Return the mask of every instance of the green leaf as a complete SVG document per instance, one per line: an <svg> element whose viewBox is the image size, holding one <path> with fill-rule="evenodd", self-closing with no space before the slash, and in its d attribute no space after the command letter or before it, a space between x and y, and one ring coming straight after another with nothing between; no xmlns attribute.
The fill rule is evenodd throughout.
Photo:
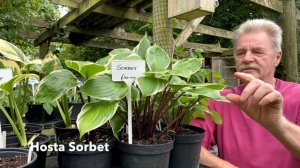
<svg viewBox="0 0 300 168"><path fill-rule="evenodd" d="M214 121L214 123L218 124L222 124L222 119L218 112L214 111L210 111L212 110L208 111L207 112L212 120Z"/></svg>
<svg viewBox="0 0 300 168"><path fill-rule="evenodd" d="M78 72L86 79L88 79L92 77L96 74L101 72L105 70L106 68L105 66L101 65L88 61L74 61L68 60L64 62L66 63L66 64L69 68L73 69Z"/></svg>
<svg viewBox="0 0 300 168"><path fill-rule="evenodd" d="M101 126L111 119L114 115L118 107L118 102L104 101L98 101L100 102L89 103L85 104L82 108L81 112L78 115L77 121L76 122L80 133L80 137L81 137L86 133L97 128Z"/></svg>
<svg viewBox="0 0 300 168"><path fill-rule="evenodd" d="M53 101L58 99L65 94L71 89L77 86L77 80L73 73L72 73L68 70L63 69L65 70L57 70L52 72L44 78L43 78L38 86L37 92L35 98L36 102L42 102L40 103Z"/></svg>
<svg viewBox="0 0 300 168"><path fill-rule="evenodd" d="M11 43L7 41L0 39L0 53L6 58L10 60L11 60L24 63L25 64L29 62L28 59L22 51L17 47Z"/></svg>
<svg viewBox="0 0 300 168"><path fill-rule="evenodd" d="M199 87L195 89L188 89L187 88L186 93L188 93L200 96L204 96L208 98L214 99L215 100L228 102L228 101L225 97L221 96L219 91L215 90L205 87Z"/></svg>
<svg viewBox="0 0 300 168"><path fill-rule="evenodd" d="M109 122L110 122L110 124L112 128L114 137L118 139L118 134L120 131L125 125L125 121L116 113ZM127 117L126 113L122 112L121 112L118 114L123 115L121 116L125 119L127 119Z"/></svg>
<svg viewBox="0 0 300 168"><path fill-rule="evenodd" d="M167 85L168 82L165 80L157 78L149 77L139 77L137 80L137 84L140 89L142 93L142 98L147 98L145 97L150 96L154 95L159 92L163 91Z"/></svg>
<svg viewBox="0 0 300 168"><path fill-rule="evenodd" d="M13 73L14 75L21 74L21 70L18 64L17 63L17 62L10 60L0 59L0 68L9 68L13 70Z"/></svg>
<svg viewBox="0 0 300 168"><path fill-rule="evenodd" d="M145 35L141 40L137 46L135 47L133 51L137 54L143 59L145 59L146 52L147 50L151 45L147 37L147 34L145 34Z"/></svg>
<svg viewBox="0 0 300 168"><path fill-rule="evenodd" d="M170 72L171 75L180 76L188 79L192 75L198 71L199 71L202 65L202 59L196 58L187 58L176 62L176 63L172 65L172 70Z"/></svg>
<svg viewBox="0 0 300 168"><path fill-rule="evenodd" d="M149 47L146 52L145 58L148 66L151 71L155 71L159 72L160 71L165 70L169 67L170 61L170 59L168 55L162 48L157 45L156 45Z"/></svg>
<svg viewBox="0 0 300 168"><path fill-rule="evenodd" d="M19 74L21 75L17 75L13 77L13 78L6 82L1 84L0 86L0 90L1 89L7 92L12 95L13 93L13 89L15 84L24 79L32 77L38 79L39 81L39 76L35 74Z"/></svg>
<svg viewBox="0 0 300 168"><path fill-rule="evenodd" d="M97 76L94 78L87 80L85 84L82 86L81 91L85 94L86 94L92 97L98 98L104 100L119 100L126 96L128 90L128 86L123 82L116 82L112 81L111 77L107 75L102 75L104 76Z"/></svg>

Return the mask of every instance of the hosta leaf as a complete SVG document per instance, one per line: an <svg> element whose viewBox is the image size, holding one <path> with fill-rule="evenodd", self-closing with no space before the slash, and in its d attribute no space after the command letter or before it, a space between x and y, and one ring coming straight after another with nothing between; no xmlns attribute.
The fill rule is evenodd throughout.
<svg viewBox="0 0 300 168"><path fill-rule="evenodd" d="M206 113L208 113L210 118L214 121L214 123L218 124L222 124L222 119L218 112L214 111L211 111L211 110Z"/></svg>
<svg viewBox="0 0 300 168"><path fill-rule="evenodd" d="M102 75L104 76L97 76L94 78L87 80L85 84L82 87L81 91L86 94L90 96L104 100L119 100L126 96L128 90L128 86L123 82L116 82L112 81L111 77L107 75Z"/></svg>
<svg viewBox="0 0 300 168"><path fill-rule="evenodd" d="M73 73L69 71L64 69L65 70L60 70L54 71L41 80L40 84L38 86L37 92L35 98L35 100L42 103L43 102L48 102L56 100L62 96L63 95L67 93L67 91L77 86L77 80Z"/></svg>
<svg viewBox="0 0 300 168"><path fill-rule="evenodd" d="M118 113L117 115L117 113L113 116L111 120L109 121L112 128L114 137L118 139L118 134L123 127L125 126L125 121L118 115L123 115L121 116L125 119L127 119L127 117L126 113L122 112Z"/></svg>
<svg viewBox="0 0 300 168"><path fill-rule="evenodd" d="M81 74L85 79L88 79L92 77L96 74L101 72L105 70L106 68L105 66L101 65L88 61L74 61L68 60L64 62L66 63L66 65L70 68L75 70Z"/></svg>
<svg viewBox="0 0 300 168"><path fill-rule="evenodd" d="M168 55L162 48L157 45L156 45L149 47L146 52L145 59L150 70L151 71L155 71L159 72L160 71L165 70L169 67L170 61L170 59Z"/></svg>
<svg viewBox="0 0 300 168"><path fill-rule="evenodd" d="M118 107L118 102L104 101L98 101L100 102L88 103L83 106L81 111L78 115L77 120L76 122L80 133L80 137L81 137L86 133L97 128L101 126L111 119L114 115Z"/></svg>
<svg viewBox="0 0 300 168"><path fill-rule="evenodd" d="M27 64L29 62L28 59L22 51L17 47L11 43L7 41L0 39L0 53L6 58L10 60L11 60L24 63L25 64Z"/></svg>
<svg viewBox="0 0 300 168"><path fill-rule="evenodd" d="M157 78L149 77L141 77L137 79L137 84L140 89L142 93L142 98L147 98L145 97L150 96L154 95L159 92L163 91L167 85L168 82L165 80Z"/></svg>
<svg viewBox="0 0 300 168"><path fill-rule="evenodd" d="M194 94L195 95L204 96L208 98L210 98L216 100L228 102L228 100L222 96L221 96L219 91L217 90L212 89L205 87L199 87L195 89L190 89L186 90L186 93Z"/></svg>
<svg viewBox="0 0 300 168"><path fill-rule="evenodd" d="M198 58L185 58L187 59L183 59L179 61L178 61L172 65L172 70L170 72L171 75L180 76L186 78L191 78L189 77L198 71L199 71L202 65L202 60Z"/></svg>
<svg viewBox="0 0 300 168"><path fill-rule="evenodd" d="M139 55L142 59L145 59L146 52L147 50L151 45L147 37L147 35L145 35L141 40L138 45L134 48L133 52L134 52Z"/></svg>
<svg viewBox="0 0 300 168"><path fill-rule="evenodd" d="M13 93L14 84L15 84L24 79L32 77L38 79L39 81L39 76L35 74L19 74L21 75L17 75L13 77L13 78L6 82L0 85L0 89L1 89L7 92L12 95Z"/></svg>

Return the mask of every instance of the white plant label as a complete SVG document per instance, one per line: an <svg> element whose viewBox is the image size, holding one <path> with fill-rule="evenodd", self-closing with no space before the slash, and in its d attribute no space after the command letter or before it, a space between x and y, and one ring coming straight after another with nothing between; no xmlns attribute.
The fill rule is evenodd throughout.
<svg viewBox="0 0 300 168"><path fill-rule="evenodd" d="M123 81L127 84L128 88L127 98L128 110L128 144L132 144L133 135L132 134L132 113L131 94L131 88L132 82L136 80L138 77L142 76L145 71L145 61L143 60L113 60L111 64L112 66L112 80L115 81Z"/></svg>
<svg viewBox="0 0 300 168"><path fill-rule="evenodd" d="M0 84L4 83L10 80L11 78L12 80L13 75L12 70L8 68L2 68L4 69L0 69Z"/></svg>
<svg viewBox="0 0 300 168"><path fill-rule="evenodd" d="M40 83L39 82L36 78L32 77L30 77L28 81L28 84L33 85Z"/></svg>
<svg viewBox="0 0 300 168"><path fill-rule="evenodd" d="M123 81L127 83L133 82L136 78L142 76L145 71L145 61L143 60L114 60L111 62L112 70L112 80L115 81Z"/></svg>

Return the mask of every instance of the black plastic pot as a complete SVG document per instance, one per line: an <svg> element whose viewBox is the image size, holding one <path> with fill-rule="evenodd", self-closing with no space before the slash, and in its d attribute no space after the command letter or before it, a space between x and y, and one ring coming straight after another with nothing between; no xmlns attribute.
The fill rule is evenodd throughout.
<svg viewBox="0 0 300 168"><path fill-rule="evenodd" d="M0 116L1 124L9 124L9 122L4 114L0 108ZM8 111L9 113L9 108L7 107L5 107L6 111Z"/></svg>
<svg viewBox="0 0 300 168"><path fill-rule="evenodd" d="M44 128L44 126L39 124L27 123L26 122L25 127L26 132L31 133L41 133ZM14 134L12 126L9 124L3 124L2 127L2 131L6 131L8 135L9 134Z"/></svg>
<svg viewBox="0 0 300 168"><path fill-rule="evenodd" d="M121 151L120 164L120 168L168 168L169 164L169 162L170 152L173 147L173 141L169 141L171 142L164 144L140 145L142 144L130 144L122 142L119 142L119 148Z"/></svg>
<svg viewBox="0 0 300 168"><path fill-rule="evenodd" d="M52 120L52 116L50 115L44 110L43 105L39 104L38 105L34 104L30 104L29 106L28 104L28 110L25 115L26 121L30 122L31 123L46 123Z"/></svg>
<svg viewBox="0 0 300 168"><path fill-rule="evenodd" d="M17 155L28 155L28 151L27 149L15 148L3 148L5 149L0 149L0 158L4 158L15 157ZM38 168L38 166L36 162L37 160L37 156L36 152L32 152L32 154L31 161L28 163L17 168Z"/></svg>
<svg viewBox="0 0 300 168"><path fill-rule="evenodd" d="M55 133L56 137L56 141L57 140L59 136L65 133L70 132L77 132L75 131L79 132L77 128L66 128L66 126L63 121L58 121L54 123L53 122L53 126ZM71 123L75 125L76 125L76 120L72 120Z"/></svg>
<svg viewBox="0 0 300 168"><path fill-rule="evenodd" d="M39 168L44 168L45 166L47 154L47 151L43 151L39 149L33 148L33 152L34 150L37 154L37 160L36 162ZM6 143L7 148L15 147L19 147L20 145L19 141L16 135L8 135L6 141L7 145ZM35 145L37 141L39 144L40 145L48 145L50 142L50 137L46 135L42 134L38 134L40 135L34 140L34 143ZM28 140L35 134L31 133L27 133L26 135Z"/></svg>
<svg viewBox="0 0 300 168"><path fill-rule="evenodd" d="M65 147L65 151L60 152L61 154L61 165L59 165L63 168L81 168L85 167L102 168L111 168L112 166L112 152L111 152L114 147L114 140L112 140L107 143L109 151L102 151L98 150L94 151L86 150L82 150L68 151L72 149L72 148L69 144L65 144L61 143L63 140L78 134L80 133L76 132L69 132L59 136L58 140L59 144L63 144ZM76 149L78 146L82 146L82 144L75 144L73 145ZM92 144L97 146L100 145L105 145L105 143L99 143L95 144ZM93 145L85 144L89 147Z"/></svg>
<svg viewBox="0 0 300 168"><path fill-rule="evenodd" d="M80 112L83 105L82 103L70 103L68 104L70 109L72 107L71 119L74 120L76 120L78 115Z"/></svg>
<svg viewBox="0 0 300 168"><path fill-rule="evenodd" d="M170 168L198 168L200 163L199 163L201 144L202 140L204 136L204 130L200 128L192 126L184 126L184 128L188 129L193 130L193 134L189 135L183 134L185 135L170 135L174 137L174 146L171 152L170 161Z"/></svg>

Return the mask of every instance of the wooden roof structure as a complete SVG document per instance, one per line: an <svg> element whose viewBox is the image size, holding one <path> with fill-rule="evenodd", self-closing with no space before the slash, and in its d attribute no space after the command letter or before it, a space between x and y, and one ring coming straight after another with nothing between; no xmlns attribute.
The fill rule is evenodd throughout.
<svg viewBox="0 0 300 168"><path fill-rule="evenodd" d="M25 33L24 35L35 39L35 44L41 46L41 55L45 55L43 47L44 46L51 41L69 43L86 46L112 49L121 47L132 48L132 46L118 44L114 45L93 40L96 37L109 37L115 39L131 41L138 41L143 37L140 35L126 32L118 27L129 20L134 20L149 23L153 23L152 12L152 0L50 0L55 4L73 8L70 12L58 20L56 24L50 28L46 29L39 34ZM228 39L232 39L233 33L229 30L225 30L201 24L200 23L203 18L198 18L191 21L179 20L176 26L177 29L182 29L182 32L175 41L187 48L200 48L205 51L217 53L221 56L224 51L228 56L228 51L231 49L223 48L218 44L204 44L187 42L187 38L194 32ZM267 10L271 10L283 15L283 19L287 26L283 25L284 33L286 32L285 29L297 27L291 23L297 21L289 21L290 17L300 19L300 11L296 15L295 7L291 11L289 4L283 5L283 1L279 0L241 0L247 2L252 3ZM292 36L296 37L296 35L288 34L290 43ZM64 37L67 33L69 38ZM291 60L295 63L295 58ZM291 2L294 0L285 0ZM41 25L41 23L36 25ZM282 47L286 48L287 46Z"/></svg>

